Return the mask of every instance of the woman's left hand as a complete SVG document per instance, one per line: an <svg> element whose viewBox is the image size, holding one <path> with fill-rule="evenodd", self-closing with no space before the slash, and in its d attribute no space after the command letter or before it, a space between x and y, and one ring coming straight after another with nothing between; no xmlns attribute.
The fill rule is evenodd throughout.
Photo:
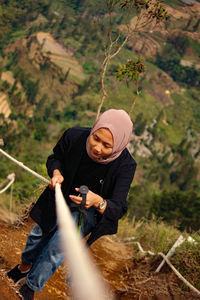
<svg viewBox="0 0 200 300"><path fill-rule="evenodd" d="M93 207L97 208L99 207L99 203L103 201L102 197L97 194L96 194L89 190L86 197L86 202L85 209L87 209L92 206L95 206ZM82 198L79 193L79 195L77 196L73 195L69 195L69 197L73 202L77 204L81 204L82 200ZM75 188L76 191L79 192L79 188Z"/></svg>

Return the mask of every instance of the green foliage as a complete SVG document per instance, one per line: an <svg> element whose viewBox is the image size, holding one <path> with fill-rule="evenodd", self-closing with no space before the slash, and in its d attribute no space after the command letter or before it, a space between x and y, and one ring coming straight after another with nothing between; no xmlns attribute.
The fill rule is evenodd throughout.
<svg viewBox="0 0 200 300"><path fill-rule="evenodd" d="M184 35L180 35L180 33L178 36L174 35L171 35L168 40L169 40L169 41L174 47L178 53L182 56L185 54L186 50L190 45L190 42L188 37Z"/></svg>
<svg viewBox="0 0 200 300"><path fill-rule="evenodd" d="M87 74L91 74L95 73L96 67L96 65L94 61L88 60L90 61L86 61L83 66L84 72Z"/></svg>
<svg viewBox="0 0 200 300"><path fill-rule="evenodd" d="M133 218L138 221L139 220L145 217L147 218L149 214L149 210L151 206L152 199L150 194L150 190L148 184L148 183L144 184L136 185L130 188L128 199L128 208L129 206L128 215L128 219L130 220Z"/></svg>
<svg viewBox="0 0 200 300"><path fill-rule="evenodd" d="M141 12L142 9L144 9L147 11L149 19L150 18L154 18L159 22L163 20L167 20L168 16L168 14L165 8L164 8L159 0L154 1L150 0L120 0L118 1L108 1L111 2L119 2L122 9L128 9L135 8L137 12Z"/></svg>
<svg viewBox="0 0 200 300"><path fill-rule="evenodd" d="M140 136L144 131L146 124L146 120L144 119L144 115L142 111L141 113L137 114L136 118L134 122L135 126L135 130L134 131L137 136Z"/></svg>
<svg viewBox="0 0 200 300"><path fill-rule="evenodd" d="M13 39L12 38L12 33L19 29L23 28L28 21L32 20L38 16L39 14L44 12L48 9L49 5L49 1L43 0L39 0L35 1L29 0L25 1L21 0L15 0L5 1L1 0L0 5L0 21L1 19L0 28L0 49L3 49L8 42Z"/></svg>
<svg viewBox="0 0 200 300"><path fill-rule="evenodd" d="M144 73L146 67L145 66L143 63L142 58L140 55L135 63L134 61L129 59L125 65L121 67L117 74L117 77L120 81L124 79L126 80L126 82L134 81L135 83L138 82L139 76L143 73Z"/></svg>
<svg viewBox="0 0 200 300"><path fill-rule="evenodd" d="M17 81L21 83L26 93L28 102L32 104L34 104L34 101L38 92L39 86L39 80L38 80L35 82L34 83L32 79L29 78L31 77L26 70L23 70L16 62L17 57L18 53L16 50L13 54L12 51L9 55L9 60L7 65L6 66L7 69L12 71Z"/></svg>
<svg viewBox="0 0 200 300"><path fill-rule="evenodd" d="M177 41L173 39L171 40L172 44L166 45L163 49L161 53L157 55L156 62L157 66L169 74L175 81L186 84L190 86L197 87L199 86L200 78L200 71L194 68L195 67L182 66L180 63L181 57L185 52L186 48L188 44L189 43L187 38L182 37L177 40ZM171 45L173 44L174 46Z"/></svg>
<svg viewBox="0 0 200 300"><path fill-rule="evenodd" d="M160 194L154 194L153 199L152 205L150 209L150 214L154 214L158 218L162 217L163 220L171 224L176 225L177 228L181 230L187 230L189 233L193 230L198 230L200 226L200 221L199 217L200 209L200 197L193 191L186 192L182 192L175 190L177 191L171 192L164 191Z"/></svg>
<svg viewBox="0 0 200 300"><path fill-rule="evenodd" d="M177 0L165 0L165 3L170 6L172 7L183 6L184 6L184 3L181 2Z"/></svg>
<svg viewBox="0 0 200 300"><path fill-rule="evenodd" d="M16 179L14 183L13 194L13 201L18 204L22 210L21 204L25 204L29 203L33 200L36 200L41 190L39 192L39 186L41 185L41 181L25 171L21 168L3 156L1 156L0 165L1 176L0 177L0 182L4 180L7 176L9 174L13 172L16 176ZM5 141L5 150L15 158L23 163L43 176L48 178L45 166L46 159L48 151L46 146L44 144L41 152L41 142L34 141L27 143L26 141L26 137L22 136L20 138L16 135L12 136L13 140L7 141L7 138ZM16 150L13 151L10 146L14 146L16 142ZM18 212L18 208L16 204L14 209ZM7 196L11 192L8 189ZM37 164L35 163L37 160Z"/></svg>
<svg viewBox="0 0 200 300"><path fill-rule="evenodd" d="M44 174L47 152L51 149L60 133L70 126L78 125L89 126L93 124L99 101L101 88L99 75L104 55L105 34L106 28L113 19L113 35L117 38L121 24L125 24L142 9L149 13L149 17L159 20L162 16L167 17L166 12L159 5L150 10L149 1L127 1L121 0L107 1L113 13L110 20L107 14L108 10L105 1L42 0L38 1L1 1L0 16L0 48L5 48L8 43L26 35L43 31L51 32L58 41L75 54L88 76L86 80L78 84L74 82L69 69L63 74L52 68L48 56L39 71L22 59L28 54L17 50L9 53L3 52L1 71L11 70L16 80L13 86L5 81L0 86L2 92L6 92L12 111L10 118L13 122L7 122L4 116L0 116L1 125L0 130L0 137L3 136L5 141L5 149L15 156L17 154L24 163ZM198 76L194 70L184 68L180 64L181 59L190 46L198 56L199 52L199 46L198 42L184 36L170 37L157 59L160 68L166 71L178 82L196 87L180 94L170 94L173 104L163 108L163 104L156 101L146 90L152 89L151 80L141 81L142 90L139 94L132 118L134 122L135 134L139 136L143 133L145 126L151 123L154 117L157 121L157 125L149 130L153 135L153 143L147 146L152 153L150 158L135 157L142 176L136 185L131 187L129 195L129 218L135 216L137 220L144 216L148 217L155 193L159 195L162 190L180 190L185 193L189 190L193 189L195 193L199 194L199 184L197 180L197 169L194 160L191 156L189 144L183 140L186 134L186 128L190 122L192 129L199 130L200 110L198 83ZM112 62L108 69L106 81L108 89L108 97L103 110L113 107L129 111L133 97L137 94L135 87L133 92L127 89L126 82L135 84L144 69L145 62L137 58L129 44ZM37 184L32 177L28 177L21 171L16 184L15 197L24 202L28 200ZM7 177L6 163L3 159L0 164L0 170ZM116 83L115 74L120 65L125 66L121 68L120 82ZM152 73L158 69L154 64L148 64L147 72ZM28 108L33 108L31 116L26 115L26 105L24 99L28 99ZM164 114L167 115L168 126L163 124ZM32 40L26 46L30 52ZM17 86L18 81L23 87L20 91ZM45 22L40 21L41 15L45 16ZM41 148L48 148L41 154ZM123 34L119 42L124 40ZM27 156L19 156L26 152ZM127 6L122 10L122 4ZM168 0L172 4L177 2ZM171 222L170 217L166 222ZM25 196L22 195L25 188ZM198 202L198 196L194 201ZM130 56L132 60L127 61Z"/></svg>
<svg viewBox="0 0 200 300"><path fill-rule="evenodd" d="M36 124L34 130L34 138L39 141L43 140L47 133L47 125L43 122L41 120L40 124L38 121Z"/></svg>
<svg viewBox="0 0 200 300"><path fill-rule="evenodd" d="M63 112L63 117L67 120L69 121L74 120L76 119L77 115L76 106L75 108L72 104L68 104L65 108Z"/></svg>
<svg viewBox="0 0 200 300"><path fill-rule="evenodd" d="M9 52L8 55L8 60L6 65L6 69L9 70L11 69L13 65L17 64L17 60L19 55L19 51L15 50L14 52Z"/></svg>
<svg viewBox="0 0 200 300"><path fill-rule="evenodd" d="M200 45L199 41L195 40L191 39L193 38L188 38L189 42L189 45L194 51L197 56L200 56Z"/></svg>
<svg viewBox="0 0 200 300"><path fill-rule="evenodd" d="M136 92L133 98L133 102L129 111L129 114L131 114L136 102L136 100L140 93L138 86L139 77L144 73L145 69L145 65L144 65L141 57L139 56L136 62L133 62L135 61L129 59L126 64L127 65L122 66L118 72L117 73L117 78L121 81L124 79L126 82L127 86L129 86L129 84L132 80L133 81L136 87Z"/></svg>

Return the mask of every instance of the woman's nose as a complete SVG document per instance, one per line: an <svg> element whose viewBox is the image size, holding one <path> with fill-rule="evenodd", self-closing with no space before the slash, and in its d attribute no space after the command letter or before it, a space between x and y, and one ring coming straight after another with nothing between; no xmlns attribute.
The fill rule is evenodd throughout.
<svg viewBox="0 0 200 300"><path fill-rule="evenodd" d="M95 151L98 153L101 153L101 145L98 143L95 147Z"/></svg>

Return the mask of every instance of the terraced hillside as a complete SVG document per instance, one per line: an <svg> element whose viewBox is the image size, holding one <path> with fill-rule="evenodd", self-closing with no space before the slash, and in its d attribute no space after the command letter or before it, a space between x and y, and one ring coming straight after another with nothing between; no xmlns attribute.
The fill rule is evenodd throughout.
<svg viewBox="0 0 200 300"><path fill-rule="evenodd" d="M3 114L6 119L8 118L11 112L11 111L10 107L8 103L6 94L5 94L1 92L0 93L0 114Z"/></svg>

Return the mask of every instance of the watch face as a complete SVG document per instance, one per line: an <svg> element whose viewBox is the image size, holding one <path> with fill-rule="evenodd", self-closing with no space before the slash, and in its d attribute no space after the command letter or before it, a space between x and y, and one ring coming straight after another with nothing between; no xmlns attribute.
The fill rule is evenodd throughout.
<svg viewBox="0 0 200 300"><path fill-rule="evenodd" d="M99 205L99 209L103 209L105 205L105 200L103 200Z"/></svg>

